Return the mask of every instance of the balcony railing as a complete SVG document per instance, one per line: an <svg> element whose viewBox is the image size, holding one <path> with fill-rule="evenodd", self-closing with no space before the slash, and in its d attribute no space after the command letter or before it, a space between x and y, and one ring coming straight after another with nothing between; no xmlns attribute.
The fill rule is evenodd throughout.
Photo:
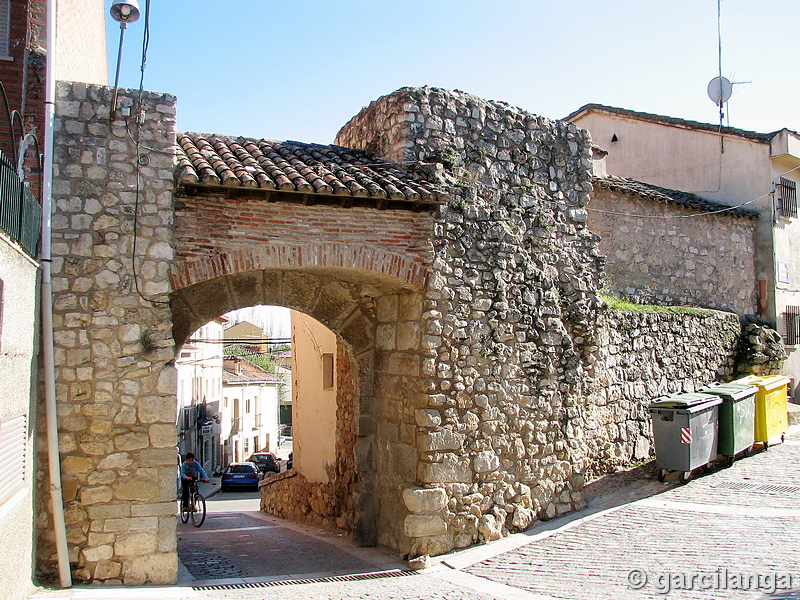
<svg viewBox="0 0 800 600"><path fill-rule="evenodd" d="M38 248L41 214L41 208L30 191L19 178L14 167L0 151L0 227L24 248L26 252L32 256L36 255Z"/></svg>
<svg viewBox="0 0 800 600"><path fill-rule="evenodd" d="M231 430L233 434L242 430L242 419L241 417L237 417L232 419L232 425Z"/></svg>

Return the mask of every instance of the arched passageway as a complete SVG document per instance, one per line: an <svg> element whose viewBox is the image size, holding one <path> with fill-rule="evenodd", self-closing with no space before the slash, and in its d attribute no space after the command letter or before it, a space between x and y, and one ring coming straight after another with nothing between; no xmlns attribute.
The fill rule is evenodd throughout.
<svg viewBox="0 0 800 600"><path fill-rule="evenodd" d="M276 482L274 492L265 489L263 504L281 516L298 516L285 509L292 504L291 498L317 494L319 501L308 505L320 514L306 514L307 519L321 523L327 522L351 531L356 542L363 545L380 543L399 544L401 533L396 526L405 510L401 503L402 490L414 484L416 474L415 425L413 419L413 396L419 389L422 335L419 325L423 303L423 291L404 281L387 276L340 268L319 267L298 269L263 269L234 273L199 282L172 293L174 332L177 345L191 332L215 316L256 303L285 306L310 316L326 326L337 336L338 391L336 423L337 431L336 462L327 485L312 485L301 475ZM270 493L290 501L270 501Z"/></svg>

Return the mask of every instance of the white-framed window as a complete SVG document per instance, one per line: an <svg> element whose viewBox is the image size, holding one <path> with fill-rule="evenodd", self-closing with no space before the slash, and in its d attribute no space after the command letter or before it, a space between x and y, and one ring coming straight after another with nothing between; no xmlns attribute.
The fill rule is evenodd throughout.
<svg viewBox="0 0 800 600"><path fill-rule="evenodd" d="M27 433L27 415L23 414L0 419L0 507L25 486L26 451Z"/></svg>

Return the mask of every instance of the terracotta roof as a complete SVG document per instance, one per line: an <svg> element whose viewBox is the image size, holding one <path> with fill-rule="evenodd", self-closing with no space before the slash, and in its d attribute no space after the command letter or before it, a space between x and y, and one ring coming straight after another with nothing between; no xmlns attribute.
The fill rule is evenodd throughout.
<svg viewBox="0 0 800 600"><path fill-rule="evenodd" d="M679 205L689 208L698 210L703 213L714 212L718 214L755 219L759 218L760 214L757 210L743 207L731 207L727 205L703 199L692 193L660 187L630 179L614 176L592 177L593 185L603 187L611 190L652 200L665 203Z"/></svg>
<svg viewBox="0 0 800 600"><path fill-rule="evenodd" d="M226 361L234 358L238 369L223 368L223 384L243 384L257 382L280 383L280 381L276 376L246 360L237 357L225 357Z"/></svg>
<svg viewBox="0 0 800 600"><path fill-rule="evenodd" d="M354 204L380 207L420 207L440 204L448 200L447 194L433 184L410 175L396 164L369 155L362 151L339 146L225 136L213 134L185 133L178 135L178 164L176 174L177 184L185 190L201 193L210 188L233 195L267 195L272 199L335 203L348 207Z"/></svg>
<svg viewBox="0 0 800 600"><path fill-rule="evenodd" d="M762 133L724 126L720 129L719 125L705 123L649 113L636 111L594 103L583 106L563 119L567 121L572 121L583 112L602 112L649 122L719 133L720 131L725 134L744 138L763 143L769 143L778 132Z"/></svg>

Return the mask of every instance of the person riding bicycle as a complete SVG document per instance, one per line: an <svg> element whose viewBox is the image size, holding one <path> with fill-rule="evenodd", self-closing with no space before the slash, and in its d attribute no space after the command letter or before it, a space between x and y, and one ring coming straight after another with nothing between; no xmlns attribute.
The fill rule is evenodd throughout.
<svg viewBox="0 0 800 600"><path fill-rule="evenodd" d="M180 470L180 474L182 485L182 492L181 503L183 508L187 507L189 502L189 496L191 489L191 485L192 481L200 480L204 482L209 482L208 475L200 464L195 461L195 455L190 452L185 455L185 460L181 465Z"/></svg>

